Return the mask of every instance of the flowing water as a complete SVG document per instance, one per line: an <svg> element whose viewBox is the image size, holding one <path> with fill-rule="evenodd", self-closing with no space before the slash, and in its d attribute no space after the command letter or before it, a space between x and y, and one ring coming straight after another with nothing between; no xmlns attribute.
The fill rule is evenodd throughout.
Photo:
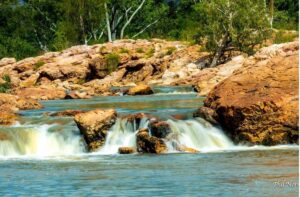
<svg viewBox="0 0 300 197"><path fill-rule="evenodd" d="M154 87L154 95L140 96L97 97L85 100L63 100L42 102L45 108L38 110L21 111L22 118L18 124L10 127L0 127L0 196L144 196L298 196L298 146L292 145L269 147L258 146L250 147L239 145L234 145L219 128L214 127L201 119L193 119L192 114L195 109L202 105L203 98L192 92L193 88L184 86L179 88L161 87ZM148 127L149 119L145 118L138 124L132 123L124 119L117 119L115 125L110 129L104 147L96 153L86 153L85 145L73 120L69 117L53 117L46 114L48 113L72 109L90 110L96 108L115 108L119 114L123 115L142 112L163 119L170 124L172 132L165 140L169 153L160 155L143 154L123 155L117 154L119 146L136 146L135 135L138 129ZM199 150L198 154L179 153L176 149L177 144Z"/></svg>

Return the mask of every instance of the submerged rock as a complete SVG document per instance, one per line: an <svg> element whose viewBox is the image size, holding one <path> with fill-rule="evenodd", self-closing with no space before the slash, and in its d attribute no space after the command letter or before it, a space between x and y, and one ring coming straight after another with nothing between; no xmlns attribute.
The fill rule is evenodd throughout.
<svg viewBox="0 0 300 197"><path fill-rule="evenodd" d="M138 85L129 89L127 94L130 95L147 95L152 94L154 93L150 86L146 85Z"/></svg>
<svg viewBox="0 0 300 197"><path fill-rule="evenodd" d="M60 117L65 116L69 116L73 117L78 114L83 113L85 112L81 110L64 110L66 111L54 112L56 113L51 113L50 116L56 116Z"/></svg>
<svg viewBox="0 0 300 197"><path fill-rule="evenodd" d="M117 116L117 115L116 111L112 109L104 110L96 109L98 110L95 110L75 115L74 119L80 131L83 136L88 147L89 151L94 151L100 148L105 142L108 130L112 127L116 120Z"/></svg>
<svg viewBox="0 0 300 197"><path fill-rule="evenodd" d="M231 76L218 85L209 94L205 101L205 106L211 108L217 113L219 123L224 127L235 142L242 142L254 144L272 145L281 144L298 143L299 134L298 113L299 90L298 67L299 62L298 55L298 51L299 47L298 42L293 42L264 48L254 56L249 58L245 63L242 68L238 70Z"/></svg>
<svg viewBox="0 0 300 197"><path fill-rule="evenodd" d="M139 130L136 137L137 151L141 153L157 153L155 154L163 153L167 151L167 147L163 140L159 138L152 136L149 135L149 130L147 129L143 129Z"/></svg>
<svg viewBox="0 0 300 197"><path fill-rule="evenodd" d="M131 147L120 147L118 150L119 154L131 154L135 152L136 152L135 148Z"/></svg>

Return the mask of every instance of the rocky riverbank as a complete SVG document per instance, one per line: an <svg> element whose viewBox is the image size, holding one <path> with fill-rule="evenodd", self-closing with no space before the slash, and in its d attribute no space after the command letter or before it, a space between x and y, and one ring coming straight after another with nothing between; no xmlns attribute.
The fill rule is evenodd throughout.
<svg viewBox="0 0 300 197"><path fill-rule="evenodd" d="M180 42L174 42L155 39L151 40L122 40L110 43L88 46L76 46L61 52L50 52L34 58L28 58L17 62L10 58L0 60L0 84L10 84L4 86L10 94L0 94L0 124L5 125L13 124L18 118L18 110L42 108L37 100L72 99L83 99L98 95L140 95L153 94L152 85L193 85L201 96L207 96L204 107L200 108L193 116L201 117L214 124L220 124L231 138L237 143L261 144L268 145L298 143L298 54L299 44L296 42L274 45L260 49L254 56L248 57L241 55L233 57L231 61L213 68L202 68L208 54L200 51L198 45L190 46ZM59 116L75 116L75 120L90 150L96 150L104 144L108 130L113 126L117 116L115 111L100 111L91 112L71 111L64 113L58 113ZM119 152L150 152L157 153L164 152L165 144L160 140L166 137L170 130L169 126L165 122L155 121L150 124L151 131L143 129L137 133L137 150L126 147L121 148ZM99 125L99 118L110 120L109 124ZM178 150L189 150L189 147L178 147ZM113 87L125 87L119 90L113 90Z"/></svg>
<svg viewBox="0 0 300 197"><path fill-rule="evenodd" d="M229 77L217 85L208 95L205 101L205 107L198 110L198 116L206 117L210 120L214 119L219 122L233 140L238 143L244 143L269 145L284 144L298 144L299 136L299 115L298 111L299 107L299 81L298 77L299 53L299 46L298 42L275 45L262 49L252 57L247 58L243 65Z"/></svg>

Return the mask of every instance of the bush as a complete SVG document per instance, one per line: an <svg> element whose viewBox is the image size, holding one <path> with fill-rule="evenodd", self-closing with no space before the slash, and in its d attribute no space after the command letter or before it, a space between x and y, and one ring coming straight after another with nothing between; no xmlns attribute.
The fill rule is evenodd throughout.
<svg viewBox="0 0 300 197"><path fill-rule="evenodd" d="M2 84L0 84L0 93L7 93L11 88L11 80L9 75L5 75L1 78L6 82Z"/></svg>
<svg viewBox="0 0 300 197"><path fill-rule="evenodd" d="M120 58L118 54L112 53L111 54L107 54L105 57L106 61L106 67L109 73L110 73L116 70L117 69L120 62Z"/></svg>

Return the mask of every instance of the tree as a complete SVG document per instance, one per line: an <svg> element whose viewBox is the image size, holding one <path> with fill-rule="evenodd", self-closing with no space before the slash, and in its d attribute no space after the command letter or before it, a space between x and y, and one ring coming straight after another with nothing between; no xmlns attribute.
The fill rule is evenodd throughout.
<svg viewBox="0 0 300 197"><path fill-rule="evenodd" d="M204 43L207 50L212 53L211 63L210 63L209 67L213 67L228 60L230 57L230 51L236 50L252 54L254 50L254 47L261 43L268 36L269 25L266 13L264 8L265 6L263 0L237 0L233 1L229 0L205 0L197 4L195 8L199 14L199 25L201 29L198 33L198 37L203 45Z"/></svg>

